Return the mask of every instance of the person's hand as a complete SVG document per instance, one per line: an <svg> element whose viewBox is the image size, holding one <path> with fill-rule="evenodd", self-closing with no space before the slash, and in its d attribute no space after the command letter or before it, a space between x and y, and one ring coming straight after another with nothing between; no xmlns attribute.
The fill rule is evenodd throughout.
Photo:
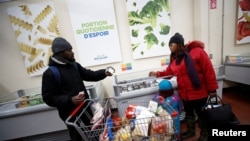
<svg viewBox="0 0 250 141"><path fill-rule="evenodd" d="M72 102L76 105L80 104L85 98L84 93L83 92L79 92L78 95L73 96L72 98Z"/></svg>
<svg viewBox="0 0 250 141"><path fill-rule="evenodd" d="M209 92L209 94L208 94L211 98L216 97L217 97L217 92Z"/></svg>
<svg viewBox="0 0 250 141"><path fill-rule="evenodd" d="M157 77L157 72L151 71L150 73L149 71L149 76L152 76Z"/></svg>
<svg viewBox="0 0 250 141"><path fill-rule="evenodd" d="M106 76L112 76L113 74L114 72L115 74L115 69L112 67L110 66L106 68L105 72Z"/></svg>
<svg viewBox="0 0 250 141"><path fill-rule="evenodd" d="M112 76L113 74L109 72L105 72L106 76Z"/></svg>

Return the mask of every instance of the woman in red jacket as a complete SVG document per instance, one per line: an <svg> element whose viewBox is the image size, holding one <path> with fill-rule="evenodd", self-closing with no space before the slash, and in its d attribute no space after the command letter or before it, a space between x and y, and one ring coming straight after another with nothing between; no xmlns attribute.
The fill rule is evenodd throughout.
<svg viewBox="0 0 250 141"><path fill-rule="evenodd" d="M171 51L170 58L170 63L165 71L150 72L149 75L159 77L169 75L173 75L177 77L178 89L179 96L182 100L184 105L184 109L186 113L187 131L181 134L183 139L191 137L195 135L195 119L194 110L199 118L199 126L201 130L199 140L207 140L207 131L204 119L201 110L204 105L205 105L208 95L215 96L216 94L216 90L218 86L214 69L210 59L207 54L204 50L204 43L200 41L194 41L190 42L186 45L184 45L184 39L182 35L177 33L173 36L172 36L169 42L169 46Z"/></svg>

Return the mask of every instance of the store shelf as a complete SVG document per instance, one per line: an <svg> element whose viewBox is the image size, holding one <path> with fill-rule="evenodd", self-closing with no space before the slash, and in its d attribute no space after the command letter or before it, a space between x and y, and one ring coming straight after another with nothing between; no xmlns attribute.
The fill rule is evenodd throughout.
<svg viewBox="0 0 250 141"><path fill-rule="evenodd" d="M243 53L245 54L230 55L226 56L226 60L224 65L225 67L225 79L231 81L243 84L250 85L250 74L249 76L250 68L250 53Z"/></svg>

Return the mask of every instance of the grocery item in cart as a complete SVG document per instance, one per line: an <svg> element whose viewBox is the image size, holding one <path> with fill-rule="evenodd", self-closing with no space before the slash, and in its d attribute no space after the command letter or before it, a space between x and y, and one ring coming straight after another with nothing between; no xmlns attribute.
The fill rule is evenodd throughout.
<svg viewBox="0 0 250 141"><path fill-rule="evenodd" d="M147 107L140 106L135 104L132 104L128 105L128 106L125 112L125 114L126 118L130 120L131 119L137 118L136 117L141 115L143 113L147 115L148 115L150 114L148 113L152 113ZM144 112L149 112L147 113ZM150 115L151 116L153 114Z"/></svg>
<svg viewBox="0 0 250 141"><path fill-rule="evenodd" d="M135 114L137 105L135 104L130 104L127 108L125 112L125 114L127 119L132 119L136 117L136 115Z"/></svg>
<svg viewBox="0 0 250 141"><path fill-rule="evenodd" d="M132 138L130 132L130 127L131 126L127 125L126 126L117 131L115 137L114 136L114 141L132 141Z"/></svg>
<svg viewBox="0 0 250 141"><path fill-rule="evenodd" d="M131 120L130 123L132 134L134 136L148 136L148 133L149 127L151 123L151 118L156 116L155 115L155 114L147 109L147 108L143 107L145 108L140 107L138 113L137 112L135 120Z"/></svg>
<svg viewBox="0 0 250 141"><path fill-rule="evenodd" d="M167 133L171 133L175 132L173 130L172 124L173 125L171 120L168 120L172 118L171 117L165 116L157 116L153 118L152 119L151 127L150 132L151 137L152 135L152 141L156 141L160 140L162 141L169 140L171 138L171 134L167 134ZM156 135L160 135L161 136L156 136Z"/></svg>
<svg viewBox="0 0 250 141"><path fill-rule="evenodd" d="M164 97L158 95L154 95L156 96L153 98L153 100L158 102L158 104L162 106L172 117L177 117L178 116L178 112L172 108L169 104L166 103Z"/></svg>
<svg viewBox="0 0 250 141"><path fill-rule="evenodd" d="M103 132L101 133L99 137L99 141L107 141L115 139L114 138L113 133L112 135L111 127L113 126L113 122L111 118L111 114L110 114L106 117L106 121Z"/></svg>
<svg viewBox="0 0 250 141"><path fill-rule="evenodd" d="M95 141L99 141L99 138L102 133L103 133L106 122L107 117L111 115L110 106L109 100L106 100L100 103L102 108L103 108L102 117L98 119L99 118L95 118L98 120L92 125L89 125L84 123L83 118L88 118L89 121L91 121L93 117L91 114L94 112L96 112L93 107L96 103L94 100L89 99L85 99L84 102L80 103L78 106L70 115L66 120L66 124L75 128L81 136L83 140ZM92 109L91 113L87 110L89 109Z"/></svg>
<svg viewBox="0 0 250 141"><path fill-rule="evenodd" d="M160 111L157 107L156 111L159 113L153 112L152 113L151 108L142 106L140 106L140 103L134 104L132 103L127 106L127 108L124 113L124 116L122 119L125 117L128 121L126 125L120 124L118 125L122 126L112 134L115 141L125 141L123 140L132 141L140 141L144 140L151 141L167 141L171 139L173 139L174 134L174 130L173 119L170 113L169 113L163 108L159 105L161 109ZM173 108L171 111L174 112Z"/></svg>
<svg viewBox="0 0 250 141"><path fill-rule="evenodd" d="M90 122L90 123L94 125L91 126L91 130L95 130L99 128L103 128L102 126L104 123L104 118L107 118L103 115L104 111L104 110L101 104L97 102L98 103L94 103L92 104L93 116Z"/></svg>
<svg viewBox="0 0 250 141"><path fill-rule="evenodd" d="M97 122L99 119L103 117L103 108L101 104L99 103L93 103L92 106L93 113L93 117L90 122L93 124Z"/></svg>
<svg viewBox="0 0 250 141"><path fill-rule="evenodd" d="M126 125L121 127L117 132L112 132L112 136L114 140L115 141L144 141L142 140L151 141L169 141L169 140L174 138L173 122L172 121L171 116L164 116L146 117L148 118L138 116L138 118L137 119L133 119L128 122L130 123ZM111 137L108 138L111 139Z"/></svg>

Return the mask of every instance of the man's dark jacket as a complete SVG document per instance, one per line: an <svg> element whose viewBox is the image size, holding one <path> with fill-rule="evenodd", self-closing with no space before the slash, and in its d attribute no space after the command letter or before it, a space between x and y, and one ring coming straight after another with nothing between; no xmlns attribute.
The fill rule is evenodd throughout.
<svg viewBox="0 0 250 141"><path fill-rule="evenodd" d="M83 67L78 63L76 62L70 62L58 56L54 56L50 58L49 62L49 66L53 65L57 67L60 73L61 78L61 82L62 83L58 84L53 73L50 69L48 69L43 73L42 80L42 94L44 102L48 105L52 107L56 107L58 109L60 118L64 121L76 107L77 106L72 103L71 97L72 99L72 96L78 95L79 92L84 91L85 95L85 98L89 98L88 93L82 80L87 81L98 81L103 79L106 77L105 73L105 69L103 69L95 71L90 70ZM77 63L77 67L75 67L73 63Z"/></svg>

